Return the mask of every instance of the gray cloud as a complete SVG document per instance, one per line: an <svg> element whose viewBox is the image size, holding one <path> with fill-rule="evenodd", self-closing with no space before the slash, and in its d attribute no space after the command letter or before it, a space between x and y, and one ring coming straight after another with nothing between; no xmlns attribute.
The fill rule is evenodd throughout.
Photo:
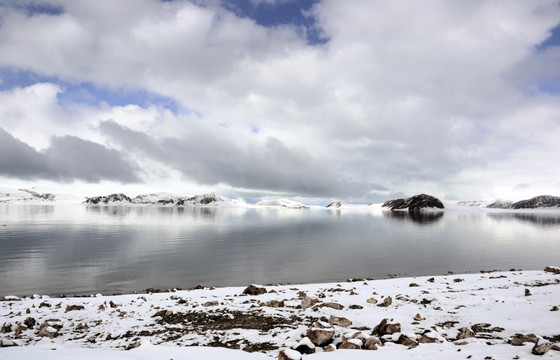
<svg viewBox="0 0 560 360"><path fill-rule="evenodd" d="M292 195L313 196L362 197L370 190L385 190L383 186L376 184L349 180L341 172L309 154L303 151L297 151L289 148L276 138L270 137L262 145L252 144L244 148L225 138L220 138L206 131L198 130L183 138L168 137L157 139L140 132L131 130L112 121L105 121L100 124L100 130L114 142L124 147L129 151L135 152L173 166L181 171L185 177L200 183L213 185L226 184L236 188L260 190L271 190Z"/></svg>
<svg viewBox="0 0 560 360"><path fill-rule="evenodd" d="M23 142L15 138L0 127L0 175L28 179L44 179L61 181L84 180L90 182L98 182L102 180L112 180L124 182L138 182L139 180L135 172L135 167L125 160L120 152L96 143L73 136L52 137L50 147L40 152Z"/></svg>

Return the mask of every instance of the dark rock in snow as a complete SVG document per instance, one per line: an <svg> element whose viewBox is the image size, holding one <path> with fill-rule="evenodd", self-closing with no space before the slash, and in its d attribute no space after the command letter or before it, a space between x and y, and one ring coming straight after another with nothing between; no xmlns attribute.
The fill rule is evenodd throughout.
<svg viewBox="0 0 560 360"><path fill-rule="evenodd" d="M560 267L558 267L546 266L544 270L546 272L550 272L556 274L560 274Z"/></svg>
<svg viewBox="0 0 560 360"><path fill-rule="evenodd" d="M124 194L120 193L118 194L113 194L104 196L100 196L87 198L84 202L86 204L106 204L116 202L123 202L132 203L132 202L131 198Z"/></svg>
<svg viewBox="0 0 560 360"><path fill-rule="evenodd" d="M547 342L540 345L536 344L534 346L532 349L532 353L536 355L543 355L548 352L552 348L552 344L549 342Z"/></svg>
<svg viewBox="0 0 560 360"><path fill-rule="evenodd" d="M337 201L333 202L326 206L328 208L340 208L342 206L342 202L340 201Z"/></svg>
<svg viewBox="0 0 560 360"><path fill-rule="evenodd" d="M387 319L383 319L373 330L372 335L375 335L380 337L386 335L390 335L396 333L401 332L401 327L400 323L389 324Z"/></svg>
<svg viewBox="0 0 560 360"><path fill-rule="evenodd" d="M508 209L512 207L513 202L508 200L497 200L487 205L486 208L504 209Z"/></svg>
<svg viewBox="0 0 560 360"><path fill-rule="evenodd" d="M192 205L208 205L222 201L225 199L214 193L209 193L211 194L198 195L188 198L182 198L178 200L176 204L177 206Z"/></svg>
<svg viewBox="0 0 560 360"><path fill-rule="evenodd" d="M267 293L267 291L266 289L262 287L258 287L254 285L250 285L243 291L243 295L259 295Z"/></svg>
<svg viewBox="0 0 560 360"><path fill-rule="evenodd" d="M386 207L392 210L401 210L406 209L410 212L418 211L423 208L435 208L444 209L443 203L438 199L432 196L424 194L420 194L406 199L400 199L390 200L383 203L381 207Z"/></svg>
<svg viewBox="0 0 560 360"><path fill-rule="evenodd" d="M326 329L320 329L314 328L316 329L309 329L307 332L307 336L315 346L324 346L331 342L333 338L334 334L334 330Z"/></svg>

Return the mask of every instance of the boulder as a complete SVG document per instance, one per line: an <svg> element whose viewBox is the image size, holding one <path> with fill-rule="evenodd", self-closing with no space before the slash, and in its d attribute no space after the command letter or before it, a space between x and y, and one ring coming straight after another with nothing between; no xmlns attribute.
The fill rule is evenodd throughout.
<svg viewBox="0 0 560 360"><path fill-rule="evenodd" d="M267 292L266 288L262 287L258 287L254 285L250 285L246 288L245 288L242 294L245 295L259 295L267 293Z"/></svg>
<svg viewBox="0 0 560 360"><path fill-rule="evenodd" d="M334 330L330 329L324 329L312 328L307 331L307 336L315 346L324 346L330 343L332 340L334 336Z"/></svg>
<svg viewBox="0 0 560 360"><path fill-rule="evenodd" d="M531 334L525 335L518 333L516 333L513 337L511 341L511 345L516 346L520 346L524 345L525 342L531 342L536 344L538 342L538 338L535 334Z"/></svg>
<svg viewBox="0 0 560 360"><path fill-rule="evenodd" d="M466 327L462 327L464 328L459 329L459 333L457 336L457 340L462 340L468 338L474 338L475 336L474 332L470 329Z"/></svg>
<svg viewBox="0 0 560 360"><path fill-rule="evenodd" d="M325 302L327 303L323 303L322 306L331 308L337 310L341 310L345 307L343 305L333 302Z"/></svg>
<svg viewBox="0 0 560 360"><path fill-rule="evenodd" d="M5 339L0 339L0 348L5 347L11 347L18 346L18 344L11 340Z"/></svg>
<svg viewBox="0 0 560 360"><path fill-rule="evenodd" d="M316 349L315 346L308 337L305 337L293 348L297 351L302 354L311 354L315 353Z"/></svg>
<svg viewBox="0 0 560 360"><path fill-rule="evenodd" d="M339 348L340 349L361 349L363 344L361 340L359 339L349 339L341 344Z"/></svg>
<svg viewBox="0 0 560 360"><path fill-rule="evenodd" d="M323 351L326 352L332 352L336 350L336 348L333 344L329 344L331 345L326 346Z"/></svg>
<svg viewBox="0 0 560 360"><path fill-rule="evenodd" d="M401 344L408 347L409 348L413 348L418 346L418 342L403 334L401 334L397 341L398 344Z"/></svg>
<svg viewBox="0 0 560 360"><path fill-rule="evenodd" d="M552 344L549 342L547 342L540 345L539 346L537 342L532 349L532 353L536 355L543 355L548 352L552 348Z"/></svg>
<svg viewBox="0 0 560 360"><path fill-rule="evenodd" d="M363 348L367 350L377 350L379 345L380 346L381 346L381 342L380 339L374 336L370 336L365 342Z"/></svg>
<svg viewBox="0 0 560 360"><path fill-rule="evenodd" d="M301 355L298 351L291 349L284 349L279 352L277 360L300 360L302 359Z"/></svg>
<svg viewBox="0 0 560 360"><path fill-rule="evenodd" d="M546 272L550 272L554 274L560 274L560 267L546 266L544 270Z"/></svg>
<svg viewBox="0 0 560 360"><path fill-rule="evenodd" d="M301 302L301 308L304 310L318 303L319 301L319 300L315 298L311 298L307 296L304 296Z"/></svg>
<svg viewBox="0 0 560 360"><path fill-rule="evenodd" d="M58 336L58 332L54 327L50 326L45 326L39 331L38 336L45 337L53 338Z"/></svg>
<svg viewBox="0 0 560 360"><path fill-rule="evenodd" d="M378 300L372 297L372 298L367 299L367 302L371 304L377 304Z"/></svg>
<svg viewBox="0 0 560 360"><path fill-rule="evenodd" d="M378 305L378 306L383 307L388 307L392 304L392 300L391 296L386 297L383 301L383 303Z"/></svg>
<svg viewBox="0 0 560 360"><path fill-rule="evenodd" d="M438 339L430 337L425 334L424 334L416 341L419 343L436 343Z"/></svg>
<svg viewBox="0 0 560 360"><path fill-rule="evenodd" d="M335 325L343 327L347 327L351 325L352 325L352 321L349 320L349 319L342 317L331 316L329 320L329 322L331 325Z"/></svg>
<svg viewBox="0 0 560 360"><path fill-rule="evenodd" d="M383 319L373 330L372 335L375 335L380 337L386 335L390 335L392 334L401 332L401 327L400 323L396 323L390 324L387 319Z"/></svg>

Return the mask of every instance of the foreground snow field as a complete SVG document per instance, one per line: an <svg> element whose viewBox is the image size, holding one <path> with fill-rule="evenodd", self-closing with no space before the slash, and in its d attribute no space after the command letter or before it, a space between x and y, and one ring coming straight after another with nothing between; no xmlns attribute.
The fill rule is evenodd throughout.
<svg viewBox="0 0 560 360"><path fill-rule="evenodd" d="M378 280L354 280L342 283L229 288L199 288L191 290L162 292L152 289L146 294L57 298L37 295L23 298L7 296L0 303L1 342L0 359L74 359L78 358L131 359L275 359L282 350L291 348L303 352L315 352L302 357L312 359L451 359L519 359L536 358L532 351L537 340L539 345L550 343L554 346L541 357L560 358L560 275L553 272L558 268L549 268L550 271L516 271ZM338 348L361 348L357 351ZM378 338L383 344L374 345ZM362 350L367 347L378 350Z"/></svg>

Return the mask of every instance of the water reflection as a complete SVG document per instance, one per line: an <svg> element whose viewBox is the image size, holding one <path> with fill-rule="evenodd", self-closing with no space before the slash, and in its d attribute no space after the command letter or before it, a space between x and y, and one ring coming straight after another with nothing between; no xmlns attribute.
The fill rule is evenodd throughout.
<svg viewBox="0 0 560 360"><path fill-rule="evenodd" d="M427 225L435 223L443 218L444 212L442 211L431 211L427 212L419 211L412 212L404 211L383 211L382 213L384 217L385 217L401 221L411 221L417 224L422 225Z"/></svg>
<svg viewBox="0 0 560 360"><path fill-rule="evenodd" d="M549 227L560 226L560 214L556 213L547 214L539 213L513 213L509 212L507 213L488 213L488 216L494 220L499 221L503 220L510 221L519 221L527 223L540 227Z"/></svg>

